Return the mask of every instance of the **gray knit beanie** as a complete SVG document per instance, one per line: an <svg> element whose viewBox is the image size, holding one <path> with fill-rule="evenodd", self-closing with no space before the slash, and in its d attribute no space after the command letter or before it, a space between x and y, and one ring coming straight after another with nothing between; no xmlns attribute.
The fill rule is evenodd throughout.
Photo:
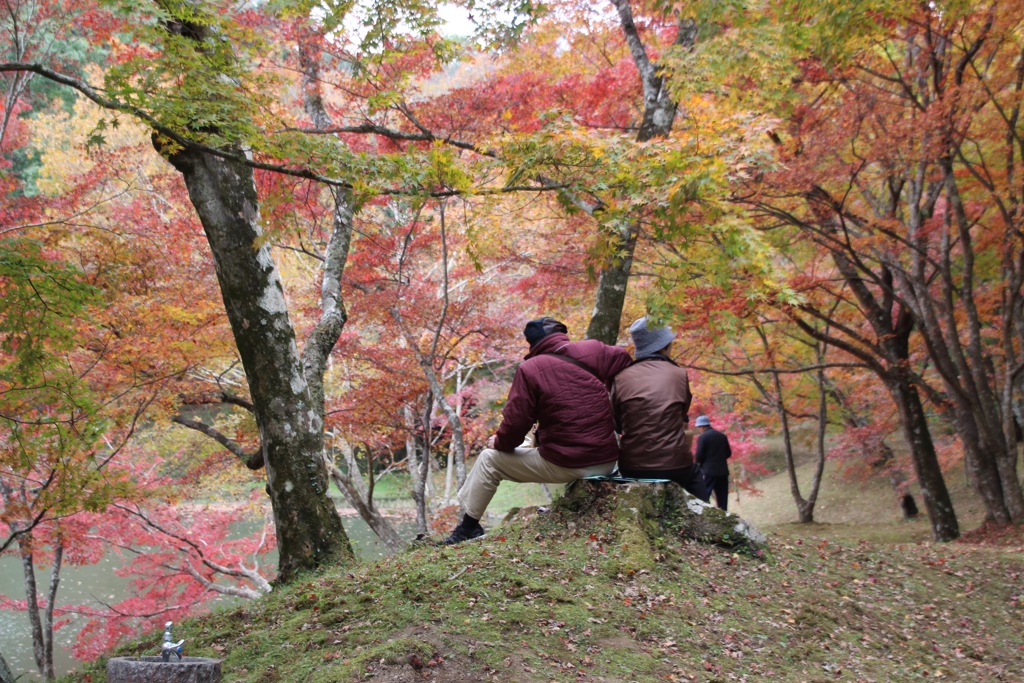
<svg viewBox="0 0 1024 683"><path fill-rule="evenodd" d="M639 360L653 355L664 348L675 338L675 334L667 326L648 328L648 318L644 317L633 322L629 329L629 332L635 347L635 358Z"/></svg>

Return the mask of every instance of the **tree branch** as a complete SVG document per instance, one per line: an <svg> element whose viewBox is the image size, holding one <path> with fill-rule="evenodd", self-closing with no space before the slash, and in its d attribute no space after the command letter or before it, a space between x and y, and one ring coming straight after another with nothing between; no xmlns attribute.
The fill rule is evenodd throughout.
<svg viewBox="0 0 1024 683"><path fill-rule="evenodd" d="M243 461L247 468L251 470L258 470L264 466L262 448L248 454L239 444L216 429L204 423L177 415L172 418L172 422L197 431L215 440L239 459Z"/></svg>
<svg viewBox="0 0 1024 683"><path fill-rule="evenodd" d="M790 368L779 368L775 367L755 368L740 370L725 370L690 364L679 363L682 367L721 376L747 376L761 374L799 374L833 368L854 368L869 369L868 365L864 363L854 363L832 362L831 363L815 364Z"/></svg>

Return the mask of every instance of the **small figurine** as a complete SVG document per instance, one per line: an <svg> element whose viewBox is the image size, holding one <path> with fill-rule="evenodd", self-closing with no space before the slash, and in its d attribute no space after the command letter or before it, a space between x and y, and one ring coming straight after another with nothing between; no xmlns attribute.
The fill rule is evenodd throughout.
<svg viewBox="0 0 1024 683"><path fill-rule="evenodd" d="M176 643L172 641L171 629L173 622L169 621L165 623L165 630L163 636L163 640L161 648L161 657L164 662L169 662L171 653L176 655L179 661L182 659L183 644L185 640L181 640Z"/></svg>

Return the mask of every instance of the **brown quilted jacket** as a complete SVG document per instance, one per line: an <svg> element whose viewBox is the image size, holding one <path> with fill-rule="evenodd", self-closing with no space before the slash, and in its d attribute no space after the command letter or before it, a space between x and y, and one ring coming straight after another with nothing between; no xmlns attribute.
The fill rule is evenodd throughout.
<svg viewBox="0 0 1024 683"><path fill-rule="evenodd" d="M662 356L655 356L635 363L616 377L612 394L612 398L617 426L621 433L621 454L618 466L623 469L672 470L691 466L694 462L689 437L686 432L691 397L686 370Z"/></svg>

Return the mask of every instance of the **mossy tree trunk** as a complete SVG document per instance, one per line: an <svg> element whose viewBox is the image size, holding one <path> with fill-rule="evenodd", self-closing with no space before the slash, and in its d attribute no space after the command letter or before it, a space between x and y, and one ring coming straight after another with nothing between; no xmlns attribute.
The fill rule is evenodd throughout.
<svg viewBox="0 0 1024 683"><path fill-rule="evenodd" d="M244 163L196 150L181 150L168 159L182 175L209 242L226 311L248 381L264 459L280 554L278 581L288 581L300 571L353 555L339 516L327 493L328 479L323 457L324 401L314 400L298 351L279 274L259 222L258 201L252 168Z"/></svg>

